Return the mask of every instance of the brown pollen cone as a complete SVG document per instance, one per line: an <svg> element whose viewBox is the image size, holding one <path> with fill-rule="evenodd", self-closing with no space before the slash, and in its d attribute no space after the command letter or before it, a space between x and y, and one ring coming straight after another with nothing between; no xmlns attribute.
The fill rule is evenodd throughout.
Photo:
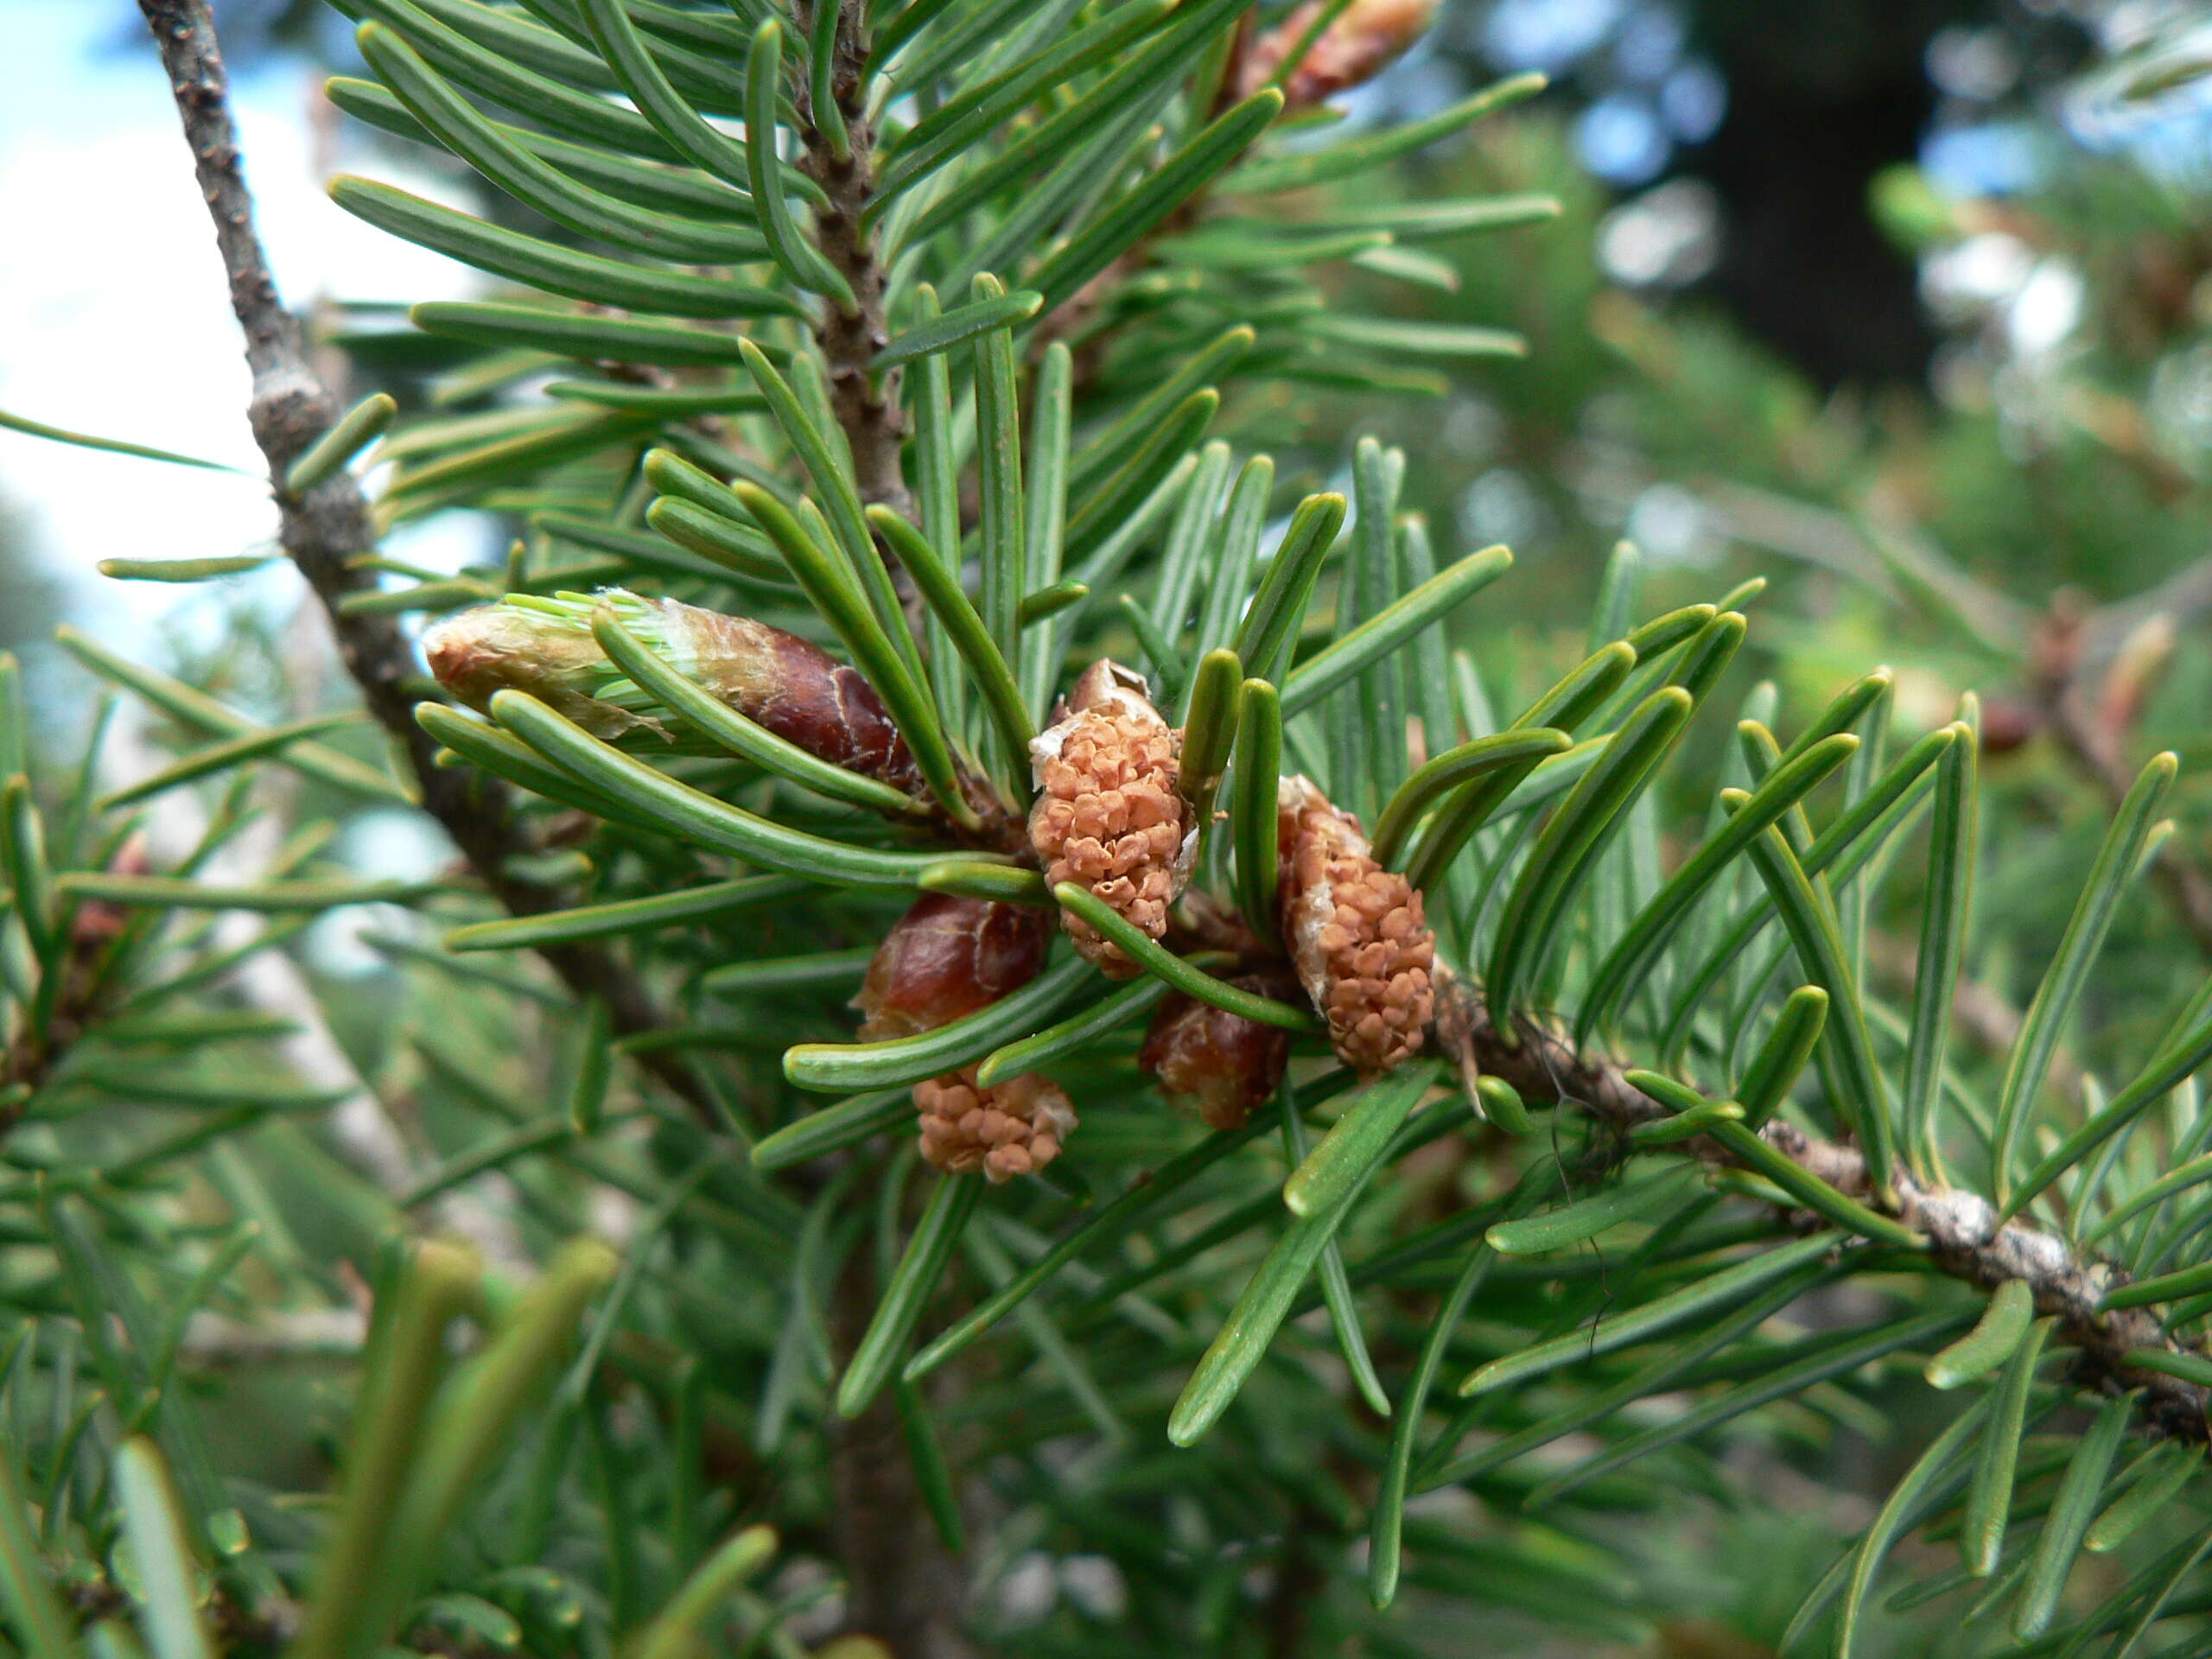
<svg viewBox="0 0 2212 1659"><path fill-rule="evenodd" d="M1154 1075L1163 1093L1192 1101L1204 1123L1214 1129L1237 1129L1272 1096L1285 1073L1290 1046L1290 1033L1177 993L1160 1005L1138 1056L1139 1067ZM1277 996L1285 988L1272 976L1248 975L1230 981L1236 988Z"/></svg>
<svg viewBox="0 0 2212 1659"><path fill-rule="evenodd" d="M1079 677L1059 719L1032 743L1032 761L1038 794L1030 818L1031 840L1050 883L1073 882L1089 890L1153 939L1163 936L1169 907L1186 880L1194 838L1192 810L1177 788L1182 735L1154 709L1142 677L1103 658ZM1123 951L1071 915L1063 922L1079 951L1110 978L1131 978L1137 968Z"/></svg>
<svg viewBox="0 0 2212 1659"><path fill-rule="evenodd" d="M1437 8L1436 0L1354 0L1321 34L1283 83L1286 111L1302 109L1372 79L1411 46L1427 29ZM1265 86L1323 10L1325 0L1304 0L1281 22L1253 42L1239 67L1240 94L1247 97Z"/></svg>
<svg viewBox="0 0 2212 1659"><path fill-rule="evenodd" d="M1065 1092L1041 1076L1027 1073L984 1090L977 1085L974 1066L918 1084L914 1092L920 1119L920 1152L926 1161L950 1174L981 1171L995 1184L1039 1170L1056 1158L1077 1121Z"/></svg>
<svg viewBox="0 0 2212 1659"><path fill-rule="evenodd" d="M1282 779L1279 793L1279 842L1282 862L1280 887L1282 931L1300 980L1326 1022L1337 1055L1363 1076L1385 1072L1421 1050L1433 1009L1434 940L1426 925L1422 897L1404 877L1377 864L1357 818L1335 808L1308 779L1294 774Z"/></svg>
<svg viewBox="0 0 2212 1659"><path fill-rule="evenodd" d="M1051 937L1051 917L1039 909L953 895L925 893L878 946L855 1005L865 1014L861 1035L872 1041L930 1031L983 1007L1033 980L1042 969ZM919 1084L914 1090L923 1158L947 1173L981 1171L995 1183L1031 1172L1056 1157L1077 1121L1065 1094L1043 1077L1030 1073L982 1089L972 1066Z"/></svg>
<svg viewBox="0 0 2212 1659"><path fill-rule="evenodd" d="M931 1030L986 1006L1033 979L1043 966L1052 930L1048 912L1031 907L934 893L923 894L892 929L873 957L855 1005L865 1014L860 1034L867 1040L889 1039Z"/></svg>

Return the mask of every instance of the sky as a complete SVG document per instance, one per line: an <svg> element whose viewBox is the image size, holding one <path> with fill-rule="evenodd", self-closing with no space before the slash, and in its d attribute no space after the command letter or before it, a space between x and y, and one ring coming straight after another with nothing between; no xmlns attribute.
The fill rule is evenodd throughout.
<svg viewBox="0 0 2212 1659"><path fill-rule="evenodd" d="M11 243L0 255L0 409L60 427L152 445L244 469L232 474L92 452L0 429L0 511L25 527L32 557L58 578L63 616L114 649L158 666L172 664L176 636L200 651L216 645L241 604L289 619L308 598L302 578L281 560L250 575L188 586L105 579L95 568L105 557L188 559L271 548L276 517L245 413L251 387L213 235L162 71L130 0L0 0L0 31L18 68L0 105L0 200ZM429 197L460 201L452 177L414 171L386 148L369 156L341 139L336 157L316 155L317 70L270 54L233 82L233 104L258 223L281 293L296 309L321 299L412 301L461 296L481 285L465 267L364 226L327 200L321 173L357 168ZM417 814L377 810L355 816L334 855L365 874L421 877L448 855ZM402 926L404 915L351 906L321 918L308 944L323 969L365 973L385 964L353 937L363 925ZM449 568L482 552L476 523L450 514L386 543L392 554ZM40 718L74 725L86 713L72 694L79 682L57 654L52 679L34 672L31 689L57 688Z"/></svg>
<svg viewBox="0 0 2212 1659"><path fill-rule="evenodd" d="M157 60L133 32L137 9L119 0L0 0L0 31L16 67L0 107L0 195L13 245L0 258L0 409L54 425L154 445L245 468L245 475L205 472L80 450L0 429L0 501L26 521L34 556L61 575L70 617L122 649L142 644L156 618L213 630L222 607L242 597L286 607L298 580L283 567L200 589L103 580L93 568L103 557L181 558L248 552L270 544L275 516L245 416L250 385L208 221ZM461 266L359 224L326 200L319 178L311 118L317 75L297 62L272 58L240 74L232 98L262 232L282 293L296 308L323 296L359 300L429 300L470 292L473 279ZM382 151L370 162L341 146L338 160L428 195L454 199L451 181L416 175Z"/></svg>

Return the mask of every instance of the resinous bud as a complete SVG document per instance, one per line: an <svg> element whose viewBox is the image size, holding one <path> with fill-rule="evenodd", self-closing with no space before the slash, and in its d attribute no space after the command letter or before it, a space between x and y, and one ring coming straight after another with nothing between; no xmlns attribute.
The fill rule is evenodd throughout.
<svg viewBox="0 0 2212 1659"><path fill-rule="evenodd" d="M1437 9L1437 0L1353 0L1318 36L1282 83L1287 111L1307 107L1375 78L1425 33ZM1240 93L1248 96L1265 87L1325 8L1326 0L1304 0L1279 24L1258 36L1247 49L1239 68Z"/></svg>
<svg viewBox="0 0 2212 1659"><path fill-rule="evenodd" d="M1271 1097L1283 1077L1290 1049L1290 1033L1179 994L1160 1005L1138 1056L1139 1067L1154 1074L1165 1095L1191 1102L1207 1127L1218 1130L1239 1128ZM1266 975L1245 975L1229 981L1237 989L1278 997L1287 987Z"/></svg>
<svg viewBox="0 0 2212 1659"><path fill-rule="evenodd" d="M670 666L755 723L824 760L914 793L923 784L912 756L876 692L861 674L808 640L753 620L610 588L597 594L519 595L459 613L429 630L423 643L431 672L461 701L482 711L499 690L518 689L537 696L595 735L611 741L640 730L673 737L675 721L608 660L592 632L595 618L608 613Z"/></svg>
<svg viewBox="0 0 2212 1659"><path fill-rule="evenodd" d="M865 1040L888 1039L926 1032L983 1007L1033 980L1042 969L1050 938L1049 913L1033 907L931 892L922 896L893 927L873 957L855 1004L865 1015L861 1034Z"/></svg>
<svg viewBox="0 0 2212 1659"><path fill-rule="evenodd" d="M891 1040L932 1030L984 1007L1034 979L1044 965L1052 929L1049 913L1033 907L954 894L925 893L893 927L874 955L855 1004L865 1015L861 1034L867 1040ZM985 1088L972 1066L921 1083L914 1089L922 1157L949 1173L981 1173L995 1184L1039 1169L1057 1156L1077 1122L1073 1107L1059 1087L1035 1074L1020 1075Z"/></svg>

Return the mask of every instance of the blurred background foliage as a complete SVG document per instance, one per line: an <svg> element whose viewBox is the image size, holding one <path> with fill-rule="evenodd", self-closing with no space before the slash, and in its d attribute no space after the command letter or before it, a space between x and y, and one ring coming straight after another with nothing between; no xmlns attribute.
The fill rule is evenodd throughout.
<svg viewBox="0 0 2212 1659"><path fill-rule="evenodd" d="M2067 908L2054 873L2083 868L2111 804L2053 728L2055 699L2086 708L2133 761L2167 747L2183 755L2187 855L2202 859L2212 657L2201 649L2212 584L2212 94L2198 75L2212 41L2195 7L2091 4L1503 3L1454 9L1437 60L1404 64L1372 96L1417 99L1439 79L1537 67L1560 79L1548 99L1446 160L1415 158L1395 182L1405 194L1548 188L1565 207L1552 232L1486 243L1453 295L1421 296L1419 315L1516 327L1532 344L1526 359L1478 365L1426 401L1353 398L1306 412L1310 431L1375 430L1409 451L1407 497L1471 545L1503 540L1527 560L1518 606L1477 656L1515 691L1572 653L1607 549L1624 536L1643 550L1660 603L1767 575L1746 653L1801 713L1866 661L1897 666L1901 726L1933 726L1967 688L1987 709L1991 909L2040 913L2042 940L2055 944ZM2115 1005L2169 971L2163 951L2212 951L2212 937L2157 907L2132 919L2129 951L2109 959ZM2024 1000L2042 951L1975 965L1982 984ZM1403 284L1371 300L1409 310Z"/></svg>

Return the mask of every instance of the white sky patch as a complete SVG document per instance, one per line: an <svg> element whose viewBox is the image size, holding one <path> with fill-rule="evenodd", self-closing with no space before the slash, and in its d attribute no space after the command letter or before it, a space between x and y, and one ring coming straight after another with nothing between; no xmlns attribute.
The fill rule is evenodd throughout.
<svg viewBox="0 0 2212 1659"><path fill-rule="evenodd" d="M19 69L0 114L0 186L14 247L0 262L0 408L48 423L169 448L247 469L242 477L89 452L0 430L0 499L26 510L33 554L64 576L70 611L105 641L126 652L143 640L156 617L209 622L242 594L234 583L209 589L104 581L94 569L103 557L183 558L228 555L269 546L275 517L245 413L250 386L211 230L163 77L150 49L129 49L135 6L0 0L0 30ZM315 168L308 118L317 77L299 62L276 60L234 85L233 103L261 231L282 292L296 308L323 296L388 301L456 297L475 289L471 272L357 221L328 201ZM454 182L378 158L374 172L419 194L454 200ZM245 583L246 594L288 605L296 579L279 570Z"/></svg>

